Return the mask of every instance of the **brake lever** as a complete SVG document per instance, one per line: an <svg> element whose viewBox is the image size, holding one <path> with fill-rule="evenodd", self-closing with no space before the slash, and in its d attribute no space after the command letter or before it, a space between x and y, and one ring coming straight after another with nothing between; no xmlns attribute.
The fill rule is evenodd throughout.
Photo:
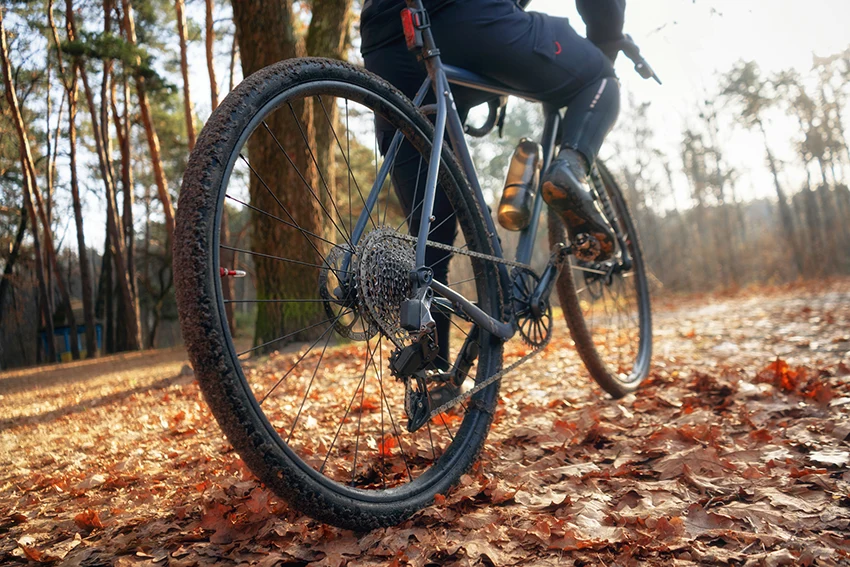
<svg viewBox="0 0 850 567"><path fill-rule="evenodd" d="M654 79L660 85L663 83L642 55L638 46L630 35L626 33L623 43L623 52L634 64L635 71L644 79Z"/></svg>
<svg viewBox="0 0 850 567"><path fill-rule="evenodd" d="M623 52L625 56L633 62L635 71L644 79L654 79L660 85L662 84L661 80L641 54L638 46L630 35L626 34L623 39L613 42L613 46Z"/></svg>

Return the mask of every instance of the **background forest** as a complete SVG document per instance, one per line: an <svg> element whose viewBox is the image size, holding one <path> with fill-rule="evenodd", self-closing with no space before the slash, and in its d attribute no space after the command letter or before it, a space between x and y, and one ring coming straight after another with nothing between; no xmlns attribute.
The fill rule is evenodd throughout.
<svg viewBox="0 0 850 567"><path fill-rule="evenodd" d="M56 360L55 343L38 339L41 332L51 337L57 328L69 327L70 358L104 353L179 345L170 258L176 201L186 160L210 111L243 76L280 59L310 54L358 61L357 18L360 7L350 0L238 3L192 0L40 0L5 3L0 11L2 71L0 110L0 253L0 369ZM697 292L844 274L849 272L850 192L846 184L850 163L846 133L850 76L850 47L843 52L813 57L810 71L762 72L755 61L741 61L722 73L685 121L676 152L658 143L650 103L626 98L618 125L602 154L623 184L640 228L655 293ZM518 138L540 132L542 121L534 106L512 99L503 135L474 141L473 146L491 204L497 202L508 161ZM758 147L751 148L769 174L769 192L745 182L727 144L729 129L751 131ZM225 222L226 238L238 243L252 238L246 213L234 209ZM231 317L235 333L253 336L256 314L246 310ZM777 136L772 125L780 117L796 125L792 136ZM237 284L227 292L243 298L253 292ZM317 125L314 142L321 149L325 132ZM85 324L79 350L73 329ZM351 166L371 168L368 155ZM785 175L790 168L804 175Z"/></svg>

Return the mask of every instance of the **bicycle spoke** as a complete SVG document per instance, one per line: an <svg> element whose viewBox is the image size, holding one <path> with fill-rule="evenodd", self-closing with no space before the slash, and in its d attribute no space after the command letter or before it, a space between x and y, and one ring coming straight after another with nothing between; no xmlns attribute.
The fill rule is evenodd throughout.
<svg viewBox="0 0 850 567"><path fill-rule="evenodd" d="M335 243L325 238L307 230L297 225L284 220L272 214L251 205L239 199L226 194L225 197L234 201L248 208L275 220L276 220L287 226L289 226L298 230L305 235L311 236L335 247L336 243ZM284 208L288 215L292 218L288 211Z"/></svg>
<svg viewBox="0 0 850 567"><path fill-rule="evenodd" d="M298 359L290 368L265 395L259 402L261 406L265 401L274 391L290 374L295 368L312 350L315 346L333 327L333 324L324 331ZM342 313L336 317L333 322L337 321L346 313Z"/></svg>
<svg viewBox="0 0 850 567"><path fill-rule="evenodd" d="M315 193L311 185L306 179L300 170L278 140L265 121L261 122L274 141L281 152L290 164L295 170L301 180L310 193L313 198L318 204L324 212L328 219L346 243L351 245L350 241L345 234L334 221L332 216L324 205L319 197Z"/></svg>
<svg viewBox="0 0 850 567"><path fill-rule="evenodd" d="M293 434L306 402L319 368L323 359L328 346L333 335L329 334L312 373L311 378L306 389L297 413L293 422L286 440L287 444L289 443Z"/></svg>
<svg viewBox="0 0 850 567"><path fill-rule="evenodd" d="M323 101L319 97L320 106L322 107L324 115L339 149L346 164L350 176L350 180L353 180L361 200L369 218L372 223L373 227L377 226L371 216L371 211L367 210L366 202L361 189L354 174L350 164L350 138L348 141L348 158L346 156L335 130L332 125L330 117L324 105ZM348 137L350 133L348 118L348 101L346 98L346 136Z"/></svg>
<svg viewBox="0 0 850 567"><path fill-rule="evenodd" d="M238 358L250 352L270 345L316 327L323 324L331 323L336 319L332 318L328 318L328 319L293 332L253 347L237 354Z"/></svg>
<svg viewBox="0 0 850 567"><path fill-rule="evenodd" d="M364 361L364 371L363 376L358 383L358 385L353 394L339 425L323 462L319 470L320 473L323 472L340 432L341 431L359 389L365 382L366 371L368 367L370 352L369 354L368 340L367 342L367 355Z"/></svg>
<svg viewBox="0 0 850 567"><path fill-rule="evenodd" d="M321 253L315 245L315 243L307 237L307 231L298 226L294 218L262 178L251 165L245 157L240 153L240 157L277 203L295 225L297 229L301 230L305 238L317 254L322 257ZM302 175L301 177L305 184L307 183ZM314 233L308 233L312 235ZM344 239L346 237L342 235ZM301 175L299 170L299 175Z"/></svg>
<svg viewBox="0 0 850 567"><path fill-rule="evenodd" d="M224 303L295 303L327 303L332 301L321 299L242 299L240 300L224 300Z"/></svg>
<svg viewBox="0 0 850 567"><path fill-rule="evenodd" d="M316 168L329 200L331 203L337 215L337 217L345 232L346 236L346 242L350 244L350 234L346 231L342 218L326 181L303 129L300 121L297 117L291 103L288 103L289 108L293 118L296 122L299 131L311 157L311 159ZM333 224L333 219L329 216L329 217Z"/></svg>
<svg viewBox="0 0 850 567"><path fill-rule="evenodd" d="M236 248L224 245L220 245L220 248L237 252L242 252L250 255L268 258L288 263L321 269L330 269L335 272L350 274L350 271L339 269L333 269L326 265L319 265L301 261L253 251L245 249Z"/></svg>

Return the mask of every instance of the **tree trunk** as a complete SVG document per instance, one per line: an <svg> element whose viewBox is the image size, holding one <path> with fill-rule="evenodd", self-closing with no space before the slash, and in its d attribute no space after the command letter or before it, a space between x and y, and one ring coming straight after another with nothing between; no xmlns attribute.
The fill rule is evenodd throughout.
<svg viewBox="0 0 850 567"><path fill-rule="evenodd" d="M1 323L5 312L3 308L5 300L10 284L11 275L20 253L22 242L26 231L27 223L27 208L24 204L21 209L20 214L20 219L14 242L4 266L3 276L0 280L0 321Z"/></svg>
<svg viewBox="0 0 850 567"><path fill-rule="evenodd" d="M92 89L89 83L87 73L83 65L79 65L78 69L82 80L93 131L100 172L104 184L107 208L107 229L112 235L110 242L112 248L111 252L114 258L119 290L122 296L122 300L128 305L132 305L134 300L129 280L123 241L121 237L120 220L117 216L117 207L114 188L114 177L109 157L106 152L105 141L101 135L104 129L98 117ZM134 318L132 311L126 316L127 346L128 350L140 350L142 346L138 319ZM76 36L76 28L73 16L73 9L72 0L67 0L66 9L68 20L69 39L73 40ZM104 98L103 103L107 104Z"/></svg>
<svg viewBox="0 0 850 567"><path fill-rule="evenodd" d="M92 282L84 233L82 212L77 169L76 133L77 87L77 66L75 62L72 86L68 91L69 105L69 131L71 189L78 248L78 252L81 275L81 281L85 328L87 358L97 357L96 328L94 313Z"/></svg>
<svg viewBox="0 0 850 567"><path fill-rule="evenodd" d="M343 59L350 19L351 0L323 0L312 4L312 15L306 39L307 54L311 56ZM323 105L315 105L313 121L315 140L315 155L322 178L322 184L327 183L327 193L332 196L336 196L335 177L335 153L332 149L334 141L331 125L336 125L338 110L333 98L328 97ZM323 192L323 199L328 196Z"/></svg>
<svg viewBox="0 0 850 567"><path fill-rule="evenodd" d="M757 124L763 136L766 154L770 170L774 180L775 188L777 194L780 217L780 221L783 226L780 229L784 235L787 243L791 249L798 276L804 274L803 259L803 253L797 237L793 221L792 213L778 177L778 170L776 162L768 143L768 138L763 123L758 119Z"/></svg>
<svg viewBox="0 0 850 567"><path fill-rule="evenodd" d="M46 257L57 276L57 285L59 289L71 334L71 351L74 359L79 359L79 346L77 341L76 324L67 288L59 275L59 271L51 233L51 227L45 212L37 182L34 164L27 134L23 121L12 78L11 67L8 57L8 49L2 9L0 9L0 59L2 63L3 79L6 90L6 96L11 112L19 143L22 168L25 175L25 192L29 203L33 233L37 239L38 225L35 214L40 219L44 233L45 251ZM45 288L46 294L51 291Z"/></svg>
<svg viewBox="0 0 850 567"><path fill-rule="evenodd" d="M281 166L281 151L266 129L257 130L248 141L248 154L257 175L251 175L249 189L252 206L264 211L276 210L278 206L264 185L271 188L299 225L306 230L319 234L324 230L320 206L305 187L296 168L317 195L321 192L316 182L318 178L309 149L300 135L305 132L309 144L313 145L312 109L310 103L300 102L292 105L292 111L285 107L269 116L266 121L267 126L290 156L295 166ZM243 72L246 76L270 64L304 54L294 36L292 7L289 0L275 0L267 2L232 2ZM315 296L316 272L312 267L300 266L263 257L254 257L258 299L287 298L309 298ZM254 342L259 345L315 324L325 318L321 305L310 303L259 303ZM262 214L252 213L252 250L313 264L317 260L315 250L304 242L304 236L298 231L283 228L281 224ZM295 335L290 340L308 340L322 334L321 325ZM269 347L273 349L283 346L283 342L277 341Z"/></svg>
<svg viewBox="0 0 850 567"><path fill-rule="evenodd" d="M31 196L32 190L31 174L23 167L25 204L32 228L34 259L43 315L45 332L47 337L45 354L49 363L56 363L57 359L54 340L55 332L53 317L52 289L47 288L44 270L44 261L41 248L38 227L38 223ZM21 151L21 161L25 160Z"/></svg>
<svg viewBox="0 0 850 567"><path fill-rule="evenodd" d="M218 105L218 90L214 64L214 50L213 50L215 38L213 12L213 0L205 0L206 8L206 27L205 40L207 68L209 77L211 101L211 111L214 111Z"/></svg>
<svg viewBox="0 0 850 567"><path fill-rule="evenodd" d="M53 15L53 0L48 0L48 19L53 38L57 51L57 58L63 83L68 98L69 116L68 132L69 142L69 162L72 201L77 239L81 281L86 350L87 358L93 358L97 356L96 330L94 312L92 282L84 233L78 177L76 139L77 135L76 124L76 118L78 95L78 64L75 60L72 66L72 75L70 80L66 77L61 45Z"/></svg>
<svg viewBox="0 0 850 567"><path fill-rule="evenodd" d="M184 108L184 112L187 131L188 147L190 152L194 149L196 137L190 90L187 55L187 46L186 23L184 0L175 0L175 8L180 50L180 65L183 82Z"/></svg>
<svg viewBox="0 0 850 567"><path fill-rule="evenodd" d="M237 35L238 34L234 33L231 45L229 71L229 92L233 91L235 83L235 67L237 48L238 47L237 40Z"/></svg>
<svg viewBox="0 0 850 567"><path fill-rule="evenodd" d="M134 188L134 182L132 172L131 124L129 111L130 103L130 95L128 75L125 70L122 77L124 110L123 115L123 123L120 121L116 122L116 129L121 122L119 130L119 138L121 145L122 167L123 211L122 215L126 252L128 263L128 274L135 299L134 311L139 315L137 277L135 263L135 233L134 228L133 205L135 201ZM113 102L113 110L117 120L117 105Z"/></svg>
<svg viewBox="0 0 850 567"><path fill-rule="evenodd" d="M146 135L159 198L162 204L165 218L165 223L169 242L173 241L174 223L174 211L161 160L159 139L153 123L146 91L145 79L141 74L137 74L135 78L139 106ZM133 46L136 46L136 35L131 0L122 0L123 20L123 26L127 41ZM140 63L138 56L136 63Z"/></svg>
<svg viewBox="0 0 850 567"><path fill-rule="evenodd" d="M121 168L123 212L120 216L121 237L125 252L124 254L127 271L126 278L130 287L131 304L126 304L122 293L119 297L119 321L124 321L127 313L131 312L136 321L140 321L140 313L136 280L136 275L134 251L134 237L132 208L133 200L133 179L132 174L129 113L127 107L129 99L129 88L126 71L122 82L125 107L123 122L118 112L114 82L110 93L112 114L118 141L121 159ZM129 349L126 330L122 324L117 330L116 334L119 338L119 344L123 348ZM119 216L116 202L115 216Z"/></svg>

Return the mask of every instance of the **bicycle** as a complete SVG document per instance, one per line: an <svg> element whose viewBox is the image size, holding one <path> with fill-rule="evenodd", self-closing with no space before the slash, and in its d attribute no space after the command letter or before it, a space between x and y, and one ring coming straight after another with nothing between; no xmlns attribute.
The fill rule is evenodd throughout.
<svg viewBox="0 0 850 567"><path fill-rule="evenodd" d="M555 286L576 348L593 378L615 398L635 390L648 373L651 350L651 315L647 280L636 229L615 179L600 161L593 166L591 179L619 243L613 259L598 263L576 260L557 217L550 223L551 259L539 275L529 265L544 203L538 186L530 225L521 232L515 260L506 259L475 172L460 118L451 103L451 84L534 100L534 96L440 62L421 0L410 0L402 15L408 46L423 53L429 75L412 102L381 78L349 63L313 58L286 60L253 74L228 95L204 127L188 164L179 201L174 251L177 298L183 334L199 384L221 428L252 473L291 505L323 522L358 530L397 524L451 489L476 460L492 423L501 377L543 351L553 331L553 310L549 297ZM423 175L422 200L406 216L391 187L396 158L404 144L418 155L416 190ZM463 244L449 246L428 240L437 183L453 203L449 220L460 228ZM238 348L228 326L232 308L262 319L262 328L278 329L280 336L262 336L258 330L251 348ZM460 343L439 372L431 310L447 313ZM222 240L221 227L225 208L251 222L252 246ZM544 106L543 169L551 162L561 116L559 109ZM429 248L452 254L451 281L434 281L425 260ZM369 127L381 116L396 132L382 160ZM310 119L330 131L330 153L316 155L310 144ZM503 369L503 344L518 333L530 350ZM628 37L620 46L644 77L656 77ZM435 403L430 395L446 381L465 386L457 396ZM498 105L492 105L484 127L466 129L482 136L495 127ZM242 298L224 297L227 278L241 278ZM414 212L422 207L417 234L410 232ZM431 89L436 95L436 104L422 104ZM304 145L284 147L284 135ZM271 154L279 160L273 167L262 160ZM274 353L292 343L296 351ZM283 194L278 184L295 183ZM232 256L244 257L237 270ZM443 143L446 131L454 149ZM261 239L271 229L277 237Z"/></svg>

